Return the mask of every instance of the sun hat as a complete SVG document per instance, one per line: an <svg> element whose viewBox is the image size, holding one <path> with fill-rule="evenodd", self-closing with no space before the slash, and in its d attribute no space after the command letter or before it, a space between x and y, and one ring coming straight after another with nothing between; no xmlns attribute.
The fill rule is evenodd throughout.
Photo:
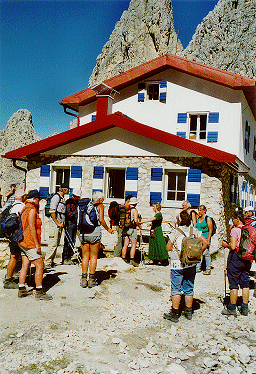
<svg viewBox="0 0 256 374"><path fill-rule="evenodd" d="M81 189L79 188L74 188L72 192L73 195L80 197L81 195Z"/></svg>
<svg viewBox="0 0 256 374"><path fill-rule="evenodd" d="M35 189L36 190L30 190L27 195L27 197L28 199L33 198L40 198L40 193L39 191Z"/></svg>
<svg viewBox="0 0 256 374"><path fill-rule="evenodd" d="M130 205L134 205L138 204L138 202L136 198L135 197L131 197L130 201Z"/></svg>
<svg viewBox="0 0 256 374"><path fill-rule="evenodd" d="M252 211L253 213L254 209L252 206L246 206L244 209L245 212L250 211Z"/></svg>
<svg viewBox="0 0 256 374"><path fill-rule="evenodd" d="M65 182L60 185L61 189L69 189L69 187L68 183Z"/></svg>

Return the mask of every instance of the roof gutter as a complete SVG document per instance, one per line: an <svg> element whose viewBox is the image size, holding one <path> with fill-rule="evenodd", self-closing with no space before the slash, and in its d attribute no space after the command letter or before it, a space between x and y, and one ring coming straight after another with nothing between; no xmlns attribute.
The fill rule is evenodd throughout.
<svg viewBox="0 0 256 374"><path fill-rule="evenodd" d="M64 111L65 113L72 116L77 118L77 127L81 126L80 125L80 120L79 115L77 115L73 113L67 111L67 105L66 105L61 102L59 103L62 107L63 105Z"/></svg>

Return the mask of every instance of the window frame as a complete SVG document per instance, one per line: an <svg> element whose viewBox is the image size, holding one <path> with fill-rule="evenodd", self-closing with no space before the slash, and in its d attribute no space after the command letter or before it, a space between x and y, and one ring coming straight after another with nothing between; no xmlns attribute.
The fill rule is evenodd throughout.
<svg viewBox="0 0 256 374"><path fill-rule="evenodd" d="M203 142L207 142L208 128L208 119L209 113L207 112L189 112L187 113L188 117L188 139L190 140L194 140ZM195 138L190 135L192 131L191 130L191 118L192 116L196 116L197 117L196 130L196 136ZM201 123L200 118L201 116L205 116L206 118L205 130L200 130L200 125ZM200 134L202 133L205 133L205 137L204 138L200 138Z"/></svg>
<svg viewBox="0 0 256 374"><path fill-rule="evenodd" d="M68 184L70 189L71 170L71 166L61 165L57 165L59 166L52 166L50 172L51 178L50 185L51 189L51 193L56 193L57 191L57 186L60 186L59 184L57 185L57 171L60 170L69 170L69 177ZM64 182L62 177L62 183Z"/></svg>
<svg viewBox="0 0 256 374"><path fill-rule="evenodd" d="M182 201L186 200L187 196L187 192L188 174L188 168L167 168L169 169L164 169L163 174L163 194L162 192L163 200L163 205L168 206L176 207L180 207ZM181 200L169 200L167 199L168 193L168 173L185 174L185 187L184 191L178 191L176 187L175 192L175 196L178 192L184 192L184 198ZM177 180L176 182L176 186L177 188Z"/></svg>
<svg viewBox="0 0 256 374"><path fill-rule="evenodd" d="M115 200L116 201L122 204L125 198L125 191L126 173L127 167L115 166L107 166L109 167L105 167L104 174L104 180L105 178L104 185L104 193L105 199L107 202ZM111 171L112 170L123 170L124 172L123 192L123 197L120 198L116 197L110 197L109 184L109 171Z"/></svg>

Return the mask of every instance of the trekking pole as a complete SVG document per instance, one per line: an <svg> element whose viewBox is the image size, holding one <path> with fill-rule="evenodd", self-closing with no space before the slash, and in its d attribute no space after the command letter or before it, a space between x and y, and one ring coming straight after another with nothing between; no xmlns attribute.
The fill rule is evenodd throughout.
<svg viewBox="0 0 256 374"><path fill-rule="evenodd" d="M64 229L65 235L67 239L68 243L76 256L78 261L79 261L80 264L82 261L81 257L78 251L79 250L76 250L75 246L71 238L69 233L65 227Z"/></svg>
<svg viewBox="0 0 256 374"><path fill-rule="evenodd" d="M142 242L142 231L143 230L139 229L139 248L141 255L141 260L139 265L142 267L146 266L145 265L144 260L144 248L141 246Z"/></svg>

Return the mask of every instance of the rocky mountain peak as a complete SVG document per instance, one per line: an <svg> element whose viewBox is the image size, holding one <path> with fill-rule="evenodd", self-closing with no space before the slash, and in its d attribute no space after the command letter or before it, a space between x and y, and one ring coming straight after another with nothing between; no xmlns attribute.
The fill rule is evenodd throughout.
<svg viewBox="0 0 256 374"><path fill-rule="evenodd" d="M183 56L189 59L245 76L256 79L256 0L220 0L213 10L206 16L196 30L192 40L184 51Z"/></svg>
<svg viewBox="0 0 256 374"><path fill-rule="evenodd" d="M89 80L89 86L93 85L157 57L169 52L180 55L183 49L174 28L171 0L131 0L128 10L124 11L119 21L117 22L108 42L104 46L101 53L97 58L96 65Z"/></svg>

